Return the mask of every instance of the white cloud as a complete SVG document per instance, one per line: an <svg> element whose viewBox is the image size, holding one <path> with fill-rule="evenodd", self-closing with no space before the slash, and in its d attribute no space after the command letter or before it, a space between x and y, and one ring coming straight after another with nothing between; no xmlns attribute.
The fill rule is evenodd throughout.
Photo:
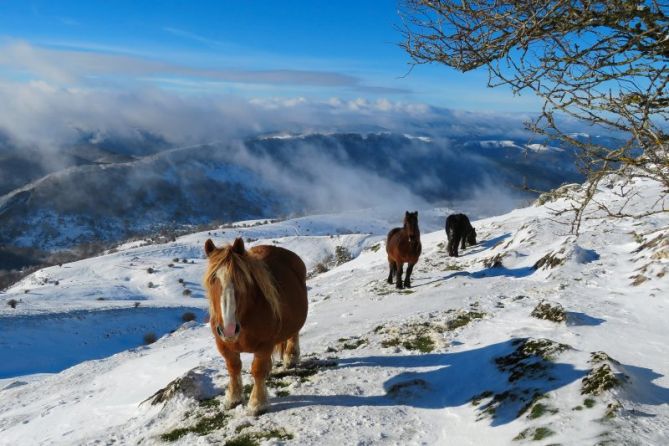
<svg viewBox="0 0 669 446"><path fill-rule="evenodd" d="M58 49L36 46L24 41L9 41L0 47L0 66L13 71L19 71L30 77L64 85L78 85L93 81L100 82L103 78L140 79L160 78L167 79L171 77L242 84L255 84L262 85L342 88L358 91L373 91L377 93L387 92L392 93L408 91L400 89L365 85L359 77L340 72L290 69L259 69L255 70L232 68L205 68L190 66L134 55L110 53L92 50L88 51L68 49Z"/></svg>
<svg viewBox="0 0 669 446"><path fill-rule="evenodd" d="M190 144L214 141L255 133L281 130L291 132L364 130L374 131L385 130L421 136L426 132L433 136L455 136L504 132L510 137L514 131L523 135L522 122L525 116L467 113L461 113L420 104L395 101L385 98L373 101L362 98L347 99L336 97L321 101L299 96L291 98L261 98L249 100L233 95L191 95L154 88L115 89L110 87L96 88L85 86L64 87L55 82L39 80L27 82L0 81L0 130L17 143L56 148L77 140L82 134L113 135L131 137L139 130L159 135L174 144Z"/></svg>

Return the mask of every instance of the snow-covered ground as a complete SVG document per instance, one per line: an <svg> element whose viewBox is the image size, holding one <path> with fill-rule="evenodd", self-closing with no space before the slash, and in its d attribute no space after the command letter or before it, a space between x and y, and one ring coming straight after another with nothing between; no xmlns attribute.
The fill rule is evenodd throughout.
<svg viewBox="0 0 669 446"><path fill-rule="evenodd" d="M587 219L578 238L568 234L567 217L555 217L554 210L568 205L561 200L474 222L480 244L462 251L459 258L447 258L442 225L446 210L420 211L423 254L413 274L413 289L398 291L388 284L384 239L388 228L401 223L401 216L371 211L308 217L267 224L252 222L181 237L174 243L145 246L128 244L107 255L37 271L0 296L0 444L278 444L451 444L456 445L525 444L669 444L669 330L666 321L669 299L669 218L666 214L638 219ZM204 267L202 245L209 236L219 245L238 236L243 236L249 244L279 244L300 254L311 272L322 262L331 268L308 279L310 311L301 336L305 365L292 373L277 373L270 381L272 397L270 412L254 419L241 407L224 412L221 403L227 379L224 363L216 351L208 326L203 323L207 306L200 283ZM185 375L196 386L160 404L141 403L174 380ZM631 206L642 210L655 203L660 189L650 182L638 182ZM562 309L555 322L530 315L541 302ZM597 197L612 206L622 203L614 180ZM334 267L338 246L346 248L354 259ZM159 341L144 347L142 338L152 331ZM198 320L182 323L185 312L192 312ZM251 356L243 356L246 371Z"/></svg>

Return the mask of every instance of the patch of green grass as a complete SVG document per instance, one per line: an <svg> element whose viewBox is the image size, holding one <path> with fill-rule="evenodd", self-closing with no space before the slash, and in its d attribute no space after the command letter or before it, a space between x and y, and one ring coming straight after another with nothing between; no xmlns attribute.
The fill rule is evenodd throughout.
<svg viewBox="0 0 669 446"><path fill-rule="evenodd" d="M248 399L250 396L253 389L253 385L251 384L245 384L243 387L243 394L245 399Z"/></svg>
<svg viewBox="0 0 669 446"><path fill-rule="evenodd" d="M183 428L178 428L163 434L159 437L164 441L173 442L190 433L193 433L199 436L205 435L213 431L221 429L226 426L228 416L221 412L214 415L200 418L196 424L192 426Z"/></svg>
<svg viewBox="0 0 669 446"><path fill-rule="evenodd" d="M271 375L267 380L266 382L267 386L277 388L284 388L290 386L291 383L287 381L274 378Z"/></svg>
<svg viewBox="0 0 669 446"><path fill-rule="evenodd" d="M455 264L447 264L443 269L443 271L462 271L464 268L462 266Z"/></svg>
<svg viewBox="0 0 669 446"><path fill-rule="evenodd" d="M554 408L550 408L546 405L542 403L538 403L533 406L528 415L528 418L535 419L547 414L554 414L558 412L558 410Z"/></svg>
<svg viewBox="0 0 669 446"><path fill-rule="evenodd" d="M566 313L563 307L558 303L552 303L544 301L541 301L533 310L530 315L539 319L547 320L558 323L566 321Z"/></svg>
<svg viewBox="0 0 669 446"><path fill-rule="evenodd" d="M482 319L485 315L485 313L476 311L467 311L459 314L453 319L447 322L447 326L448 330L454 330L458 328L462 327L468 324L473 320L478 319Z"/></svg>
<svg viewBox="0 0 669 446"><path fill-rule="evenodd" d="M177 440L183 436L191 432L190 428L178 428L163 434L162 433L160 437L163 441L172 442L173 442Z"/></svg>
<svg viewBox="0 0 669 446"><path fill-rule="evenodd" d="M558 354L572 347L552 341L548 339L538 339L526 338L514 340L511 344L517 347L512 353L504 356L495 358L495 363L500 371L509 373L509 382L514 382L523 379L551 379L547 372L550 367L550 362L554 361Z"/></svg>
<svg viewBox="0 0 669 446"><path fill-rule="evenodd" d="M225 446L258 446L259 442L249 434L245 434L234 438L225 442Z"/></svg>
<svg viewBox="0 0 669 446"><path fill-rule="evenodd" d="M274 394L278 397L285 397L290 395L290 392L286 390L279 390Z"/></svg>
<svg viewBox="0 0 669 446"><path fill-rule="evenodd" d="M236 433L240 433L243 430L247 428L252 426L252 424L248 422L244 422L236 427L235 430Z"/></svg>
<svg viewBox="0 0 669 446"><path fill-rule="evenodd" d="M380 247L381 247L380 243L379 243L372 245L369 249L370 251L375 252L379 251Z"/></svg>
<svg viewBox="0 0 669 446"><path fill-rule="evenodd" d="M418 350L423 353L427 353L433 351L435 346L433 340L429 336L423 335L417 335L417 336L409 340L402 343L403 347L409 350Z"/></svg>
<svg viewBox="0 0 669 446"><path fill-rule="evenodd" d="M619 385L620 383L619 379L615 376L609 364L604 364L591 370L587 376L583 378L582 383L581 394L598 395Z"/></svg>
<svg viewBox="0 0 669 446"><path fill-rule="evenodd" d="M524 430L512 439L515 441L527 439L530 439L534 441L540 441L546 438L555 434L555 432L550 429L546 427L540 427L536 428L528 428Z"/></svg>
<svg viewBox="0 0 669 446"><path fill-rule="evenodd" d="M517 416L520 417L525 413L538 401L542 399L547 397L546 395L537 389L534 389L532 395L528 397L527 395L518 397L525 403L520 409ZM530 394L529 388L524 393Z"/></svg>
<svg viewBox="0 0 669 446"><path fill-rule="evenodd" d="M581 411L583 410L583 406L579 405L580 406L577 406L573 408L572 409L572 410L577 411Z"/></svg>
<svg viewBox="0 0 669 446"><path fill-rule="evenodd" d="M386 348L391 347L395 347L399 345L400 345L400 339L396 337L395 337L388 339L384 340L381 342L381 346Z"/></svg>
<svg viewBox="0 0 669 446"><path fill-rule="evenodd" d="M583 401L583 405L587 408L593 408L596 403L597 402L593 399L591 398L587 398Z"/></svg>
<svg viewBox="0 0 669 446"><path fill-rule="evenodd" d="M298 378L301 382L305 382L310 377L316 374L320 371L324 369L335 367L337 366L337 362L332 359L321 360L317 359L307 359L305 358L297 368L295 368L284 370L278 370L271 373L270 378L272 380L277 380L282 378L291 377Z"/></svg>
<svg viewBox="0 0 669 446"><path fill-rule="evenodd" d="M255 446L259 445L261 441L273 439L282 440L284 441L293 439L295 437L284 429L273 429L268 431L247 433L239 436L230 440L226 441L225 446Z"/></svg>
<svg viewBox="0 0 669 446"><path fill-rule="evenodd" d="M379 325L375 327L373 331L374 333L378 333L382 331L384 327L383 325Z"/></svg>
<svg viewBox="0 0 669 446"><path fill-rule="evenodd" d="M365 344L367 344L367 340L365 339L351 339L349 343L349 339L343 338L341 338L337 341L341 343L341 348L345 350L353 350Z"/></svg>
<svg viewBox="0 0 669 446"><path fill-rule="evenodd" d="M220 402L219 400L215 398L210 398L212 399L207 399L199 401L199 405L202 407L206 407L211 408L220 406Z"/></svg>
<svg viewBox="0 0 669 446"><path fill-rule="evenodd" d="M537 441L543 440L544 439L550 436L555 434L555 432L550 429L546 427L540 427L535 430L532 440Z"/></svg>

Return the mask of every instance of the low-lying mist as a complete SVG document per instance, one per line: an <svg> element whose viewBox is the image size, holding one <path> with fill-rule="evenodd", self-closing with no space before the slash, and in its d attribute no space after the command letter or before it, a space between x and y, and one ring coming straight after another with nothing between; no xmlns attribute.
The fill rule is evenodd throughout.
<svg viewBox="0 0 669 446"><path fill-rule="evenodd" d="M538 145L522 127L528 116L469 113L390 101L277 99L248 100L220 97L209 99L152 91L121 94L96 90L67 90L40 82L33 85L17 84L16 89L0 88L0 99L8 100L0 115L0 225L0 246L56 251L94 243L102 246L161 230L209 225L243 219L281 217L374 208L396 209L400 221L403 211L440 206L482 217L502 213L525 203L533 197L520 189L522 185L545 190L579 178L570 150Z"/></svg>

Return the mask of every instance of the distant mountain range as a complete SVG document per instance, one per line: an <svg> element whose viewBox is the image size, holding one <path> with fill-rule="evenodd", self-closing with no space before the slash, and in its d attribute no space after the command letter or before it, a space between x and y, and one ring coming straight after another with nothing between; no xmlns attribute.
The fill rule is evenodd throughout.
<svg viewBox="0 0 669 446"><path fill-rule="evenodd" d="M139 141L105 140L75 145L54 155L55 163L45 158L44 151L3 147L0 151L0 247L27 247L53 251L93 242L107 244L151 233L159 229L249 219L381 205L414 206L467 201L475 191L485 194L486 188L501 191L519 201L533 196L521 190L523 185L540 190L548 190L563 183L583 180L575 168L573 150L538 141L468 137L447 138L380 131L369 133L271 133L231 142L172 148L162 139L153 135L143 135Z"/></svg>

